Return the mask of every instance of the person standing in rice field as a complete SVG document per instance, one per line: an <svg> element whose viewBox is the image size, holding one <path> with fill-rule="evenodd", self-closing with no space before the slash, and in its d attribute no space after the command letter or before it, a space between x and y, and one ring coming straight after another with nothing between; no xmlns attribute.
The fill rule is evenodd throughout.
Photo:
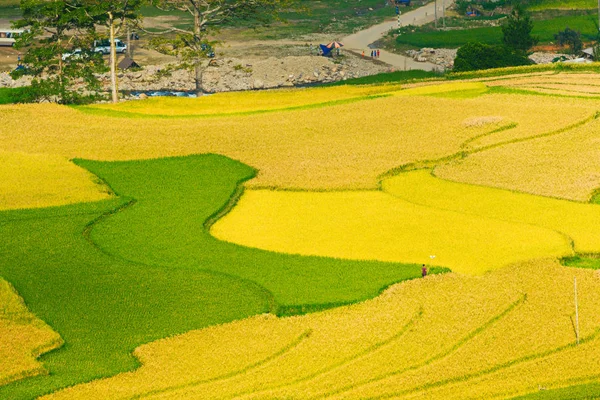
<svg viewBox="0 0 600 400"><path fill-rule="evenodd" d="M425 264L423 264L422 269L422 276L423 278L427 276L427 268Z"/></svg>

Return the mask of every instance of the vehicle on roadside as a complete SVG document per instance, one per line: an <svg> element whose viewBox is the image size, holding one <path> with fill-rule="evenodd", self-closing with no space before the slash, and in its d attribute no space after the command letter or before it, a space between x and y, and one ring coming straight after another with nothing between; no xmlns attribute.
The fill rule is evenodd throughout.
<svg viewBox="0 0 600 400"><path fill-rule="evenodd" d="M17 38L26 31L22 30L8 29L0 29L0 46L13 46L15 42L16 38Z"/></svg>
<svg viewBox="0 0 600 400"><path fill-rule="evenodd" d="M80 48L76 48L78 49L75 49L71 52L63 53L62 56L62 60L64 61L68 59L80 59L82 56L82 51Z"/></svg>
<svg viewBox="0 0 600 400"><path fill-rule="evenodd" d="M102 40L98 40L94 41L93 47L93 51L97 53L110 54L110 42L107 38ZM127 45L119 39L115 39L116 52L124 54L127 49Z"/></svg>

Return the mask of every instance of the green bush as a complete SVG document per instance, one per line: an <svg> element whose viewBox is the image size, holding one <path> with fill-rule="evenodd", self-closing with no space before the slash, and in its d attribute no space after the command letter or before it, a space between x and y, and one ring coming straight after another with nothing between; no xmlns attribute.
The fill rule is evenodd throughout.
<svg viewBox="0 0 600 400"><path fill-rule="evenodd" d="M499 68L513 66L528 65L533 63L527 57L516 53L506 46L500 45L490 45L474 42L467 44L459 49L454 64L454 71L458 72L471 71L494 68Z"/></svg>

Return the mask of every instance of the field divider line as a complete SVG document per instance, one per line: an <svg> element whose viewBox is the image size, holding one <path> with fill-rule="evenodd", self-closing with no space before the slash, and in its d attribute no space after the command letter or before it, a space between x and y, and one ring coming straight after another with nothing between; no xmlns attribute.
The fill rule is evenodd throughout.
<svg viewBox="0 0 600 400"><path fill-rule="evenodd" d="M267 114L278 112L287 112L308 110L335 106L390 97L401 89L395 89L388 92L384 92L376 94L329 101L318 103L275 109L270 109L256 110L232 113L210 114L191 114L176 115L154 114L137 113L124 111L118 111L85 106L69 106L74 110L91 115L113 118L170 119L202 119L217 118L238 117Z"/></svg>
<svg viewBox="0 0 600 400"><path fill-rule="evenodd" d="M146 398L156 395L167 393L179 390L203 385L231 379L235 377L249 372L274 361L292 351L308 338L313 333L312 329L307 329L295 339L287 345L276 352L258 361L238 370L227 373L213 378L189 382L184 384L163 389L159 389L131 397L132 400Z"/></svg>
<svg viewBox="0 0 600 400"><path fill-rule="evenodd" d="M113 191L117 196L126 202L104 213L93 220L87 223L82 234L86 240L98 251L109 257L128 263L151 268L162 269L171 267L167 265L144 263L132 260L104 249L101 245L97 243L92 239L91 234L92 230L99 224L108 219L108 218L133 206L137 203L137 199L120 195ZM278 305L273 294L267 289L258 283L240 276L230 274L223 272L205 268L197 269L197 270L218 276L223 276L232 279L247 283L265 296L267 306L265 312L276 315ZM222 208L214 213L213 216L207 218L206 222L226 209L230 203L235 204L239 198L234 198L238 194L239 190L243 191L242 183L253 178L254 174L252 176L236 182L236 188L229 200Z"/></svg>
<svg viewBox="0 0 600 400"><path fill-rule="evenodd" d="M575 99L597 101L600 99L600 93L598 93L598 96L583 96L571 95L559 93L546 93L538 91L525 89L521 87L517 86L499 86L490 87L489 94L525 95L523 96L536 96L560 98ZM561 90L559 89L548 89L539 87L539 89L550 90ZM531 87L530 85L525 87Z"/></svg>
<svg viewBox="0 0 600 400"><path fill-rule="evenodd" d="M423 314L423 306L420 306L419 308L406 324L398 331L387 339L372 345L360 352L356 354L315 372L287 383L281 385L273 386L257 391L252 391L240 392L228 397L231 398L238 398L245 395L253 395L289 387L294 386L299 383L303 383L308 382L316 378L334 371L367 357L393 343L402 337L409 329L415 325L417 321L421 319Z"/></svg>
<svg viewBox="0 0 600 400"><path fill-rule="evenodd" d="M398 370L383 374L354 385L348 385L334 391L325 393L320 396L311 397L314 399L334 396L354 390L358 388L396 376L398 376L410 371L414 371L446 358L458 350L483 332L508 315L517 308L525 303L527 299L527 293L523 293L519 298L512 303L505 309L466 335L448 349L431 357L420 363Z"/></svg>
<svg viewBox="0 0 600 400"><path fill-rule="evenodd" d="M581 99L585 99L600 100L600 92L592 92L560 89L544 86L545 85L551 85L557 83L539 83L535 84L528 84L518 85L519 89L532 92L536 91L527 89L541 89L551 91L562 91L566 90L574 94L558 93L553 93L535 92L544 95L550 95L556 97L574 98ZM581 96L577 94L589 94L595 96ZM594 85L597 87L598 85Z"/></svg>
<svg viewBox="0 0 600 400"><path fill-rule="evenodd" d="M414 388L410 389L367 398L368 399L384 399L397 397L430 389L441 387L449 384L466 382L470 380L482 377L514 366L533 361L537 361L559 353L564 350L576 347L594 340L600 335L600 327L594 330L591 334L581 339L578 346L576 341L542 352L536 353L518 358L495 366L482 371L453 378L450 378L436 382L427 384Z"/></svg>
<svg viewBox="0 0 600 400"><path fill-rule="evenodd" d="M389 170L378 176L378 189L383 191L382 186L383 181L398 175L402 173L420 169L432 169L431 175L439 179L435 174L435 169L439 164L460 159L465 159L470 155L480 153L489 150L513 144L521 143L562 134L581 127L596 120L600 117L600 111L596 111L595 113L581 120L558 129L540 134L521 138L514 139L468 150L462 150L444 157L433 159L418 161L404 164ZM522 193L506 189L501 189L517 193ZM483 185L472 185L474 186L487 187ZM569 201L571 200L556 198L560 200Z"/></svg>
<svg viewBox="0 0 600 400"><path fill-rule="evenodd" d="M467 147L472 143L482 138L490 136L494 134L502 132L513 129L518 127L518 123L514 122L510 122L505 125L499 127L489 132L486 132L468 139L462 143L460 147L463 151L466 150L468 151Z"/></svg>

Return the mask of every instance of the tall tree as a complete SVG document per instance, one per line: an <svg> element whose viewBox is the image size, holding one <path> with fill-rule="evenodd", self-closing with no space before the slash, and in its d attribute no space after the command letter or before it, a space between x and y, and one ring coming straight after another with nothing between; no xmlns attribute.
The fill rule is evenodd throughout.
<svg viewBox="0 0 600 400"><path fill-rule="evenodd" d="M537 44L539 40L538 38L531 35L533 27L533 23L529 15L519 3L517 2L513 7L511 14L507 18L506 22L502 25L503 39L503 43L517 52L526 53L529 49Z"/></svg>
<svg viewBox="0 0 600 400"><path fill-rule="evenodd" d="M115 39L128 23L133 24L137 23L140 18L140 9L146 0L84 0L86 4L86 12L91 19L97 24L106 27L109 36L110 50L109 65L110 63L111 89L111 97L114 104L118 101L117 61Z"/></svg>
<svg viewBox="0 0 600 400"><path fill-rule="evenodd" d="M278 17L280 11L285 10L295 2L294 0L153 0L153 5L162 10L178 10L186 12L193 16L193 24L187 30L176 27L160 32L161 36L155 38L150 42L161 53L177 56L180 60L183 66L194 70L196 91L199 93L203 92L202 77L204 68L203 61L213 53L214 42L209 42L208 35L213 33L223 26L236 20L242 20L254 25L264 25ZM174 33L174 37L164 36L170 33Z"/></svg>
<svg viewBox="0 0 600 400"><path fill-rule="evenodd" d="M571 29L568 27L563 31L559 31L555 36L555 38L558 42L560 46L568 45L572 54L576 54L583 49L583 43L581 39L581 33L577 31Z"/></svg>
<svg viewBox="0 0 600 400"><path fill-rule="evenodd" d="M75 88L77 81L83 80L87 85L86 90L97 88L98 83L93 73L101 69L102 61L100 57L95 57L92 53L83 51L76 55L67 56L76 47L88 47L89 32L93 30L93 22L86 14L80 0L21 0L20 6L22 14L22 18L14 22L13 26L17 29L22 29L26 31L17 39L15 47L27 50L22 61L23 66L12 74L14 78L27 74L35 76L32 83L31 100L38 101L42 100L55 101L61 103L70 103L80 101L82 97Z"/></svg>

